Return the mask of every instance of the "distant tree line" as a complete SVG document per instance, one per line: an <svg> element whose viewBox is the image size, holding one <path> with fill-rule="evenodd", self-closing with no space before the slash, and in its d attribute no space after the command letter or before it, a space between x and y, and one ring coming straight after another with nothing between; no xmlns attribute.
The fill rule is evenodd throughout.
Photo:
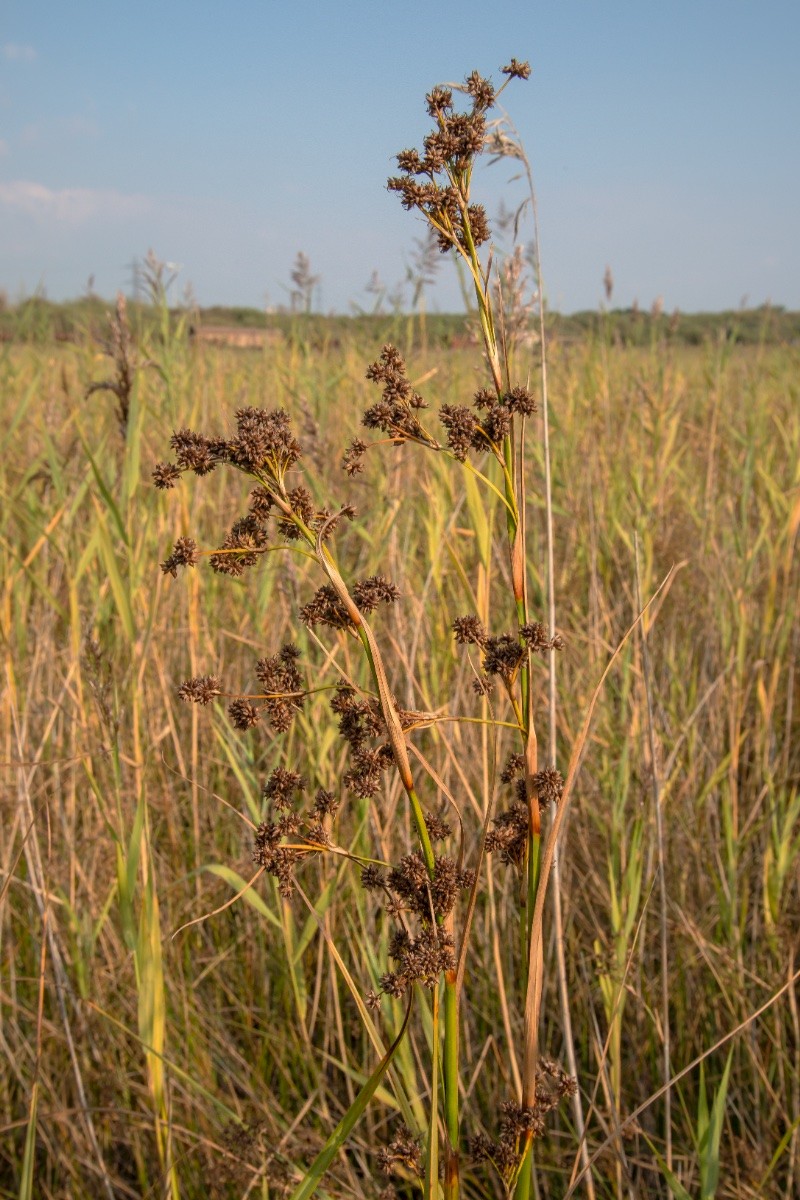
<svg viewBox="0 0 800 1200"><path fill-rule="evenodd" d="M719 341L745 345L798 343L800 339L800 312L789 311L781 306L765 305L755 308L708 313L668 313L633 308L546 314L546 329L552 341L564 343L598 338L622 346L647 346L663 339L691 347ZM402 338L418 340L422 327L410 313L364 312L348 315L325 315L307 311L305 297L300 311L269 312L245 306L194 308L190 316L191 324L279 330L288 340L296 339L309 345L326 346L345 340L375 342ZM47 342L105 338L112 303L94 294L58 304L38 295L15 304L0 303L0 341ZM424 339L430 346L461 347L468 343L474 332L473 319L466 313L427 313L424 324ZM129 302L131 326L141 331L156 326L163 316L150 304ZM173 309L176 321L187 316L186 307ZM535 341L535 330L531 321L531 342Z"/></svg>

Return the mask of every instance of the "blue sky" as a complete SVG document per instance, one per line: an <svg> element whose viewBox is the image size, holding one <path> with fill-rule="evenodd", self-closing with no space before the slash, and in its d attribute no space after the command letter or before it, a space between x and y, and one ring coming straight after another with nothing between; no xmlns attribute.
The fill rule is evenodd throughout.
<svg viewBox="0 0 800 1200"><path fill-rule="evenodd" d="M615 276L614 304L648 306L660 295L667 309L715 309L768 301L800 309L800 4L795 0L563 0L445 4L315 0L210 3L206 0L72 1L4 0L0 14L0 285L13 298L42 284L53 299L77 295L93 274L96 290L109 297L130 278L127 263L152 247L161 258L182 264L179 285L190 282L200 303L282 304L294 255L303 249L321 279L317 302L324 311L369 303L363 289L374 269L389 287L401 280L420 225L384 188L396 151L419 143L428 127L423 95L436 82L458 79L474 68L493 76L512 55L532 61L532 80L513 83L503 97L531 157L538 192L545 285L551 305L567 312L599 303L607 263ZM491 214L520 195L503 163L482 174L475 189ZM454 269L446 259L429 303L443 310L459 306Z"/></svg>

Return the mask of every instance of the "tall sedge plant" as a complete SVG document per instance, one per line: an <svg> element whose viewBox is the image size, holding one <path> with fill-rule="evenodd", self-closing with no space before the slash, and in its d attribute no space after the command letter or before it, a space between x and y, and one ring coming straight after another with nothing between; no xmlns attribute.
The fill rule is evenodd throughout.
<svg viewBox="0 0 800 1200"><path fill-rule="evenodd" d="M564 784L557 770L540 764L534 716L535 660L560 650L563 639L529 614L524 503L526 423L538 408L534 394L514 376L487 245L491 237L485 209L472 198L474 166L487 143L487 115L510 80L529 77L529 65L512 58L500 89L474 71L459 87L435 87L425 99L433 125L420 150L406 149L397 156L399 173L387 183L406 209L423 215L442 252L456 255L473 287L486 377L468 405L441 404L436 428L397 348L387 344L366 373L381 395L362 415L371 442L357 437L344 453L343 466L350 477L362 471L365 454L384 445L407 445L460 463L503 509L510 582L509 629L493 633L474 612L453 620L454 640L475 658L474 686L487 724L511 726L518 743L499 775L514 799L471 836L455 799L414 744L414 733L442 721L441 715L403 708L396 699L384 649L372 626L373 613L399 600L399 586L381 574L349 581L333 538L356 513L350 504L319 506L319 487L286 411L245 407L237 411L235 431L226 437L179 429L170 440L175 459L156 466L156 486L171 489L186 471L202 477L223 466L239 471L252 484L248 507L216 549L203 552L191 536L180 537L161 568L171 576L206 559L214 572L240 579L277 551L299 554L316 563L321 586L297 612L299 623L328 638L338 677L331 685L308 679L297 643L284 644L255 663L256 691L230 695L217 675L194 676L180 687L181 698L204 706L224 695L233 727L244 732L265 721L277 736L286 732L312 692L325 688L350 760L342 778L308 796L307 763L275 767L263 786L265 818L255 832L256 875L271 874L287 902L298 888L297 874L310 857L347 856L359 867L362 886L380 902L394 927L388 946L392 966L365 996L366 1007L378 1010L393 997L405 1006L399 1032L293 1192L294 1200L310 1197L370 1101L409 1029L421 991L430 993L429 1104L425 1129L402 1128L378 1156L383 1171L430 1197L458 1198L465 1169L489 1171L506 1195L523 1200L531 1193L533 1143L545 1131L545 1116L576 1084L557 1064L538 1055L538 1031L542 984L541 911L546 874L541 876L542 809L558 801ZM524 1035L521 1093L503 1102L497 1130L468 1140L462 1135L460 1013L472 921L489 854L519 874L519 948ZM387 862L376 853L367 858L339 845L340 811L348 796L379 804L386 776L394 776L405 793L417 846ZM431 806L430 795L445 794L457 814L460 833L457 846L445 816ZM348 641L359 649L363 673L342 666ZM381 1195L396 1195L393 1183Z"/></svg>

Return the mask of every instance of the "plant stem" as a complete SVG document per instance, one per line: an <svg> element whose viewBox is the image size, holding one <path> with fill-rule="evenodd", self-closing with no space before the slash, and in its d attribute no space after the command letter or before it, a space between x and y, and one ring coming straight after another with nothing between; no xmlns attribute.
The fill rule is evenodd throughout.
<svg viewBox="0 0 800 1200"><path fill-rule="evenodd" d="M457 1200L459 1193L459 1072L459 1030L457 972L453 970L446 973L444 1003L444 1072L445 1114L448 1142L445 1166L445 1200Z"/></svg>

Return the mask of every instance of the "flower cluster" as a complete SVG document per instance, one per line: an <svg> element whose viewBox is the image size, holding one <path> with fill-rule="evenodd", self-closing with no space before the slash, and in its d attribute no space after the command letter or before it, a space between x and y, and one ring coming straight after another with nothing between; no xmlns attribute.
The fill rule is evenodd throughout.
<svg viewBox="0 0 800 1200"><path fill-rule="evenodd" d="M485 848L487 853L499 852L502 863L521 867L524 862L527 849L529 829L529 812L527 803L518 799L506 810L493 820L493 829L486 835Z"/></svg>
<svg viewBox="0 0 800 1200"><path fill-rule="evenodd" d="M528 650L541 653L553 649L563 649L563 639L557 634L551 636L544 625L537 623L521 625L518 638L509 633L491 636L476 615L455 618L452 626L456 642L461 645L474 644L481 650L484 677L477 681L479 693L489 694L491 687L488 677L498 675L508 687L513 683L518 670L524 661Z"/></svg>
<svg viewBox="0 0 800 1200"><path fill-rule="evenodd" d="M293 894L295 869L301 860L322 850L330 844L330 824L340 804L333 794L320 787L316 793L310 810L303 814L294 805L301 799L307 788L307 782L299 773L276 767L262 789L262 796L270 805L274 817L261 823L256 830L253 854L253 860L268 873L276 877L281 895L287 898Z"/></svg>
<svg viewBox="0 0 800 1200"><path fill-rule="evenodd" d="M288 540L310 539L321 533L324 539L330 538L341 518L353 519L355 511L352 505L344 505L336 512L316 504L309 490L301 484L291 489L286 488L285 475L301 456L301 447L292 430L289 416L284 409L269 410L247 407L236 411L236 434L229 439L210 438L186 428L174 432L170 443L177 461L158 463L153 472L154 484L161 489L173 487L184 472L191 471L201 477L225 462L259 481L251 493L248 513L234 523L222 544L210 556L210 566L218 573L238 578L268 550L267 521L277 509L277 533ZM176 576L180 567L195 565L200 556L196 544L191 538L180 538L161 566L163 572Z"/></svg>
<svg viewBox="0 0 800 1200"><path fill-rule="evenodd" d="M300 651L293 645L285 645L277 654L257 660L256 675L265 692L254 697L239 696L232 700L228 710L232 724L239 730L246 730L256 725L264 714L273 729L278 733L287 731L296 712L300 710L306 693L298 666ZM221 681L215 676L199 676L187 680L180 685L178 693L182 700L205 705L222 693ZM253 699L263 702L255 705Z"/></svg>
<svg viewBox="0 0 800 1200"><path fill-rule="evenodd" d="M318 588L311 601L302 607L299 614L301 619L306 626L323 625L337 629L353 629L353 623L347 608L336 591L329 583ZM362 612L368 614L374 611L381 603L390 604L397 601L401 594L397 586L383 576L375 575L357 582L352 589L352 598L357 608Z"/></svg>
<svg viewBox="0 0 800 1200"><path fill-rule="evenodd" d="M388 1177L396 1173L398 1167L402 1167L416 1175L421 1174L421 1147L411 1132L405 1125L402 1125L389 1145L380 1149L377 1156L378 1166L381 1172Z"/></svg>
<svg viewBox="0 0 800 1200"><path fill-rule="evenodd" d="M440 409L440 418L446 430L448 447L459 461L465 461L470 451L481 452L489 450L501 458L500 446L510 432L514 415L529 416L538 409L533 394L523 387L518 386L498 396L488 389L480 389L473 398L473 408L461 405L443 405Z"/></svg>
<svg viewBox="0 0 800 1200"><path fill-rule="evenodd" d="M236 521L220 547L210 555L210 565L215 572L237 578L243 574L246 568L255 565L268 543L267 531L263 524L251 514Z"/></svg>
<svg viewBox="0 0 800 1200"><path fill-rule="evenodd" d="M270 475L276 479L282 479L286 472L301 456L301 446L292 433L289 415L281 409L271 411L247 406L236 411L236 433L231 439L209 438L184 427L173 434L170 443L177 461L159 463L153 472L154 482L158 488L172 488L182 473L191 471L200 476L210 473L221 463L229 463L251 475Z"/></svg>
<svg viewBox="0 0 800 1200"><path fill-rule="evenodd" d="M455 861L446 856L435 856L432 875L428 870L420 851L404 856L388 873L372 864L362 870L362 886L369 891L382 890L391 898L385 909L394 918L405 915L417 918L420 928L415 937L404 922L392 935L388 954L396 966L380 978L380 990L368 993L367 1003L376 1008L383 993L399 999L416 983L433 988L442 972L454 970L456 963L453 939L442 926L443 919L452 911L460 891L471 888L475 878L473 871L459 869ZM440 818L428 816L426 823L436 836L446 836L447 828Z"/></svg>
<svg viewBox="0 0 800 1200"><path fill-rule="evenodd" d="M426 433L416 414L427 406L422 396L415 391L406 374L405 362L399 351L390 343L383 347L379 359L367 368L366 378L382 387L382 398L365 411L362 421L365 427L380 430L398 441L413 438L435 447L436 443ZM364 443L357 439L351 445L345 459L345 468L353 475L360 468L359 459L366 449Z"/></svg>
<svg viewBox="0 0 800 1200"><path fill-rule="evenodd" d="M484 207L470 202L470 178L475 158L483 152L487 137L486 113L495 103L497 95L492 82L473 70L459 90L471 100L469 111L461 112L455 110L452 89L437 86L426 97L428 113L435 123L434 129L424 138L422 152L409 148L396 155L400 174L387 180L389 190L398 193L404 209L421 211L435 232L440 250L445 253L454 248L465 254L474 254L475 249L489 240L490 232ZM530 72L529 64L513 61L502 72L512 78L527 78Z"/></svg>
<svg viewBox="0 0 800 1200"><path fill-rule="evenodd" d="M191 537L181 537L175 542L172 553L159 565L163 573L172 575L173 578L177 577L178 569L185 566L195 566L200 556L197 544Z"/></svg>
<svg viewBox="0 0 800 1200"><path fill-rule="evenodd" d="M429 988L435 987L442 973L455 969L456 963L453 940L451 936L436 925L425 925L417 937L412 937L406 930L401 928L395 931L390 942L389 955L395 964L395 969L382 975L379 982L382 993L400 999L417 983ZM372 994L370 998L371 1005L376 1006Z"/></svg>
<svg viewBox="0 0 800 1200"><path fill-rule="evenodd" d="M207 675L192 678L182 683L178 689L178 695L183 701L207 705L217 696L221 695L221 680L215 676Z"/></svg>
<svg viewBox="0 0 800 1200"><path fill-rule="evenodd" d="M388 733L380 703L375 697L361 697L348 684L340 683L333 694L330 706L339 718L338 731L351 749L350 767L342 776L345 787L361 798L369 799L379 791L382 774L392 766L394 759L390 744L385 740L376 746L369 745L370 739L386 738ZM419 715L402 709L395 700L393 703L402 729L406 730L415 723ZM439 832L444 824L440 823Z"/></svg>
<svg viewBox="0 0 800 1200"><path fill-rule="evenodd" d="M577 1089L576 1081L551 1059L543 1058L538 1062L535 1092L535 1104L531 1106L521 1105L514 1100L501 1103L498 1138L494 1140L484 1134L478 1134L470 1140L469 1149L474 1163L490 1162L507 1183L514 1179L530 1138L539 1139L546 1133L545 1116L556 1108L564 1097L573 1095Z"/></svg>
<svg viewBox="0 0 800 1200"><path fill-rule="evenodd" d="M256 667L256 676L264 688L264 710L270 725L277 732L285 732L289 727L295 713L301 709L304 695L303 682L297 663L301 654L295 645L284 645L277 654L258 660Z"/></svg>
<svg viewBox="0 0 800 1200"><path fill-rule="evenodd" d="M511 806L493 820L493 827L487 835L485 846L487 853L498 852L504 864L521 867L525 860L530 826L530 816L529 801L535 797L540 809L546 804L557 803L563 791L564 781L559 771L551 767L535 773L526 780L524 776L525 760L522 754L512 753L499 777L503 784L514 784L515 799Z"/></svg>

